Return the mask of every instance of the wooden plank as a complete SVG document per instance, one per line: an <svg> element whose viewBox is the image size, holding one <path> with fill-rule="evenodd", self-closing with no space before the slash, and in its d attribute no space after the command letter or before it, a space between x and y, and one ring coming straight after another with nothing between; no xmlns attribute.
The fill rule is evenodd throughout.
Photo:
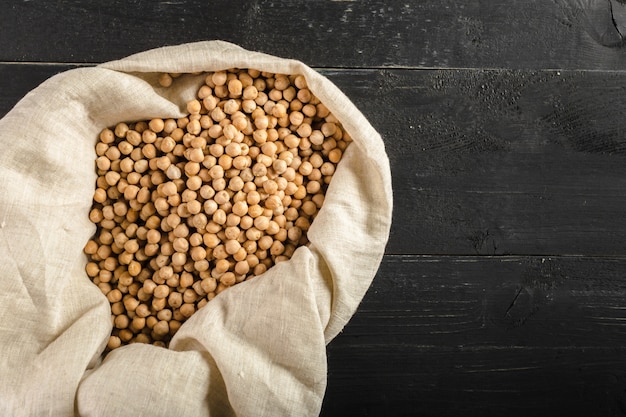
<svg viewBox="0 0 626 417"><path fill-rule="evenodd" d="M620 255L626 245L626 146L622 133L626 127L626 75L614 72L435 70L323 70L324 74L345 91L384 137L391 163L394 185L395 211L388 254L535 254ZM52 75L64 67L39 65L0 65L0 114L5 114L14 103L48 74Z"/></svg>
<svg viewBox="0 0 626 417"><path fill-rule="evenodd" d="M529 349L493 347L480 350L439 347L429 347L391 344L383 347L343 346L329 350L329 378L321 414L322 417L351 415L374 416L390 415L397 416L509 416L513 417L566 415L571 416L622 416L626 402L623 390L625 379L624 371L626 350L622 348L550 349Z"/></svg>
<svg viewBox="0 0 626 417"><path fill-rule="evenodd" d="M433 68L623 69L626 61L620 29L625 32L624 6L618 0L536 0L522 1L500 0L483 1L399 0L336 1L314 0L305 2L289 0L146 1L87 1L61 0L56 2L34 1L12 2L4 7L0 19L0 61L99 62L115 59L150 48L201 40L220 39L236 43L246 48L298 59L316 67L368 67L391 66Z"/></svg>
<svg viewBox="0 0 626 417"><path fill-rule="evenodd" d="M392 168L395 206L389 253L450 254L621 254L626 242L626 223L622 214L626 201L625 114L626 108L626 77L621 73L562 71L445 70L427 71L386 70L322 71L343 89L384 137Z"/></svg>
<svg viewBox="0 0 626 417"><path fill-rule="evenodd" d="M8 64L0 64L0 117L2 117L23 97L30 91L47 79L60 72L74 68L76 66L70 65L56 65L44 64L40 65Z"/></svg>
<svg viewBox="0 0 626 417"><path fill-rule="evenodd" d="M341 334L328 346L329 380L322 416L343 415L349 410L356 415L412 415L441 416L456 415L485 416L622 415L626 402L626 348L623 343L626 330L626 303L625 258L543 257L464 257L388 256L384 259L378 274L357 312Z"/></svg>
<svg viewBox="0 0 626 417"><path fill-rule="evenodd" d="M355 316L343 334L365 344L391 343L449 346L454 343L470 346L493 345L539 347L577 347L622 345L626 332L626 258L482 256L452 257L403 255L386 255L377 277Z"/></svg>

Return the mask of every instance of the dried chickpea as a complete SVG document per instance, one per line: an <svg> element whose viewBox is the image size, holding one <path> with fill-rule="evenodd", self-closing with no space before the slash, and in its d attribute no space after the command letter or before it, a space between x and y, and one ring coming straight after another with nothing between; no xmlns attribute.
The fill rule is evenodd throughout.
<svg viewBox="0 0 626 417"><path fill-rule="evenodd" d="M95 167L98 175L89 218L99 229L83 249L89 258L85 271L106 296L111 305L114 329L107 345L107 351L128 343L150 343L164 347L187 318L229 287L263 273L274 264L289 259L298 245L307 243L306 233L324 201L324 193L351 139L339 122L309 89L303 75L288 75L236 69L205 74L205 82L186 106L189 115L176 119L156 119L120 124L101 130L96 147ZM157 79L162 88L168 88L180 74L161 74Z"/></svg>
<svg viewBox="0 0 626 417"><path fill-rule="evenodd" d="M171 86L173 81L173 79L170 74L166 73L162 73L158 78L158 82L161 86L166 88Z"/></svg>
<svg viewBox="0 0 626 417"><path fill-rule="evenodd" d="M153 333L158 337L162 337L168 334L169 332L169 325L167 321L163 320L161 320L156 323L153 328Z"/></svg>

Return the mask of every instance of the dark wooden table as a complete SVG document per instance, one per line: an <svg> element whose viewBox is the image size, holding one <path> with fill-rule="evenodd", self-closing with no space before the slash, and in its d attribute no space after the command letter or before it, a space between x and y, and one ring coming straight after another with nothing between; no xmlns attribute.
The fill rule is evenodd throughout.
<svg viewBox="0 0 626 417"><path fill-rule="evenodd" d="M73 67L100 63L151 48L199 40L222 39L271 54L300 59L329 77L352 99L384 137L391 162L395 196L394 221L388 246L380 271L352 321L328 347L329 379L322 415L523 416L609 416L626 414L626 89L626 5L617 0L391 0L122 1L1 1L0 28L0 116L6 113L25 93L53 74Z"/></svg>

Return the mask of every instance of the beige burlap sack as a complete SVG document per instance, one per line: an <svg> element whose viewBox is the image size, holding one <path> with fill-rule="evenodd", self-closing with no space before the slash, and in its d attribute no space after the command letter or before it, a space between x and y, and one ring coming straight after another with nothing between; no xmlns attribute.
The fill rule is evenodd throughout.
<svg viewBox="0 0 626 417"><path fill-rule="evenodd" d="M157 49L95 67L75 69L56 75L28 94L0 122L0 379L0 416L303 416L319 414L326 385L326 344L339 333L356 309L378 269L388 237L393 208L389 164L381 138L351 102L332 83L300 62L248 51L217 40ZM261 276L224 291L183 324L167 349L137 343L114 350L102 360L101 355L111 331L110 307L108 301L86 275L83 248L96 229L88 218L94 187L94 144L100 129L118 122L181 116L203 78L189 75L179 78L172 89L163 89L156 84L157 72L190 72L219 70L236 67L291 74L304 74L312 92L337 116L354 141L345 154L328 189L325 202L309 232L310 245L297 249L291 260L276 265Z"/></svg>

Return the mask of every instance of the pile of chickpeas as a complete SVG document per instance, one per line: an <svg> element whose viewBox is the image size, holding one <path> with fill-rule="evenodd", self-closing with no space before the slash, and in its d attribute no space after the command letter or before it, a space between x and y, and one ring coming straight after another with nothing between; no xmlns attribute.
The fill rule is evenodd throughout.
<svg viewBox="0 0 626 417"><path fill-rule="evenodd" d="M194 100L187 103L188 116L177 119L158 119L124 123L102 130L96 145L96 188L89 217L97 226L96 234L83 248L88 257L86 273L106 296L111 305L113 330L108 342L107 351L129 343L149 343L166 347L183 322L223 291L236 284L262 274L275 264L289 259L297 247L307 244L307 231L323 203L325 191L346 148L352 140L338 121L310 91L303 76L266 73L248 68L208 73ZM162 87L168 88L181 75L164 73L158 78Z"/></svg>

